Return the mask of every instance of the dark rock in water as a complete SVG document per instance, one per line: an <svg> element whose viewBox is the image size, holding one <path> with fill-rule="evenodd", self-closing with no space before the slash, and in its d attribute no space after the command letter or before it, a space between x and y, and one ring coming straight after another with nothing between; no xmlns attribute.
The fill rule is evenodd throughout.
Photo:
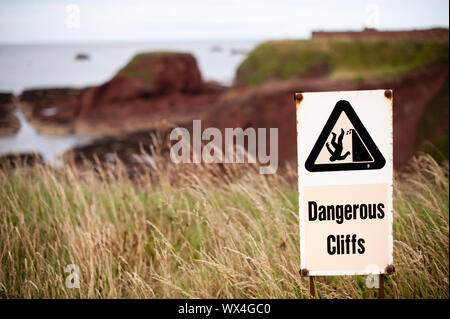
<svg viewBox="0 0 450 319"><path fill-rule="evenodd" d="M231 53L232 55L247 54L247 51L243 49L241 49L233 48L232 50L231 48Z"/></svg>
<svg viewBox="0 0 450 319"><path fill-rule="evenodd" d="M155 155L159 157L163 156L168 158L170 150L169 129L162 131L163 130L152 129L128 134L124 134L116 136L110 136L96 139L89 144L75 148L62 155L62 159L67 162L71 162L80 167L86 164L101 165L116 164L121 163L129 175L136 175L153 167L157 162Z"/></svg>
<svg viewBox="0 0 450 319"><path fill-rule="evenodd" d="M0 168L13 168L25 166L32 166L38 164L42 164L44 163L43 159L41 155L36 153L10 153L12 154L0 155Z"/></svg>
<svg viewBox="0 0 450 319"><path fill-rule="evenodd" d="M8 136L16 134L20 129L21 125L19 120L13 112L14 110L13 98L13 94L9 93L0 93L0 136Z"/></svg>
<svg viewBox="0 0 450 319"><path fill-rule="evenodd" d="M0 137L5 136L9 136L14 135L19 131L21 126L20 122L16 116L12 113L5 113L0 111Z"/></svg>
<svg viewBox="0 0 450 319"><path fill-rule="evenodd" d="M210 50L212 51L210 52L222 52L222 47L217 45L213 46L212 46Z"/></svg>
<svg viewBox="0 0 450 319"><path fill-rule="evenodd" d="M75 57L76 60L89 60L90 57L89 56L87 53L78 53Z"/></svg>
<svg viewBox="0 0 450 319"><path fill-rule="evenodd" d="M13 94L8 92L0 92L0 110L7 105L11 105L13 101Z"/></svg>
<svg viewBox="0 0 450 319"><path fill-rule="evenodd" d="M71 133L73 129L73 123L79 112L79 103L83 90L66 88L60 88L56 89L33 89L24 91L21 95L19 101L20 108L29 121L33 124L40 133L51 135L63 135Z"/></svg>
<svg viewBox="0 0 450 319"><path fill-rule="evenodd" d="M157 151L161 155L169 152L169 147L168 138L170 131L169 129L163 131L155 129L140 131L128 134L124 134L116 136L109 136L96 139L87 145L76 147L63 156L74 156L75 162L80 164L84 159L93 162L97 159L103 162L113 162L119 160L126 164L130 164L138 162L134 157L141 156L143 152L147 154L152 154Z"/></svg>

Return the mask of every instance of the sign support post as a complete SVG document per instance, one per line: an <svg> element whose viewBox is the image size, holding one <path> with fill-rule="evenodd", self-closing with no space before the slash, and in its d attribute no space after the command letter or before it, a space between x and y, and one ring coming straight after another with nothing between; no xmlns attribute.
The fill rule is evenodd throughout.
<svg viewBox="0 0 450 319"><path fill-rule="evenodd" d="M379 277L379 284L378 299L384 299L384 274L380 274Z"/></svg>
<svg viewBox="0 0 450 319"><path fill-rule="evenodd" d="M309 271L306 269L301 269L299 272L300 276L303 277L309 277L309 284L310 298L313 299L314 299L316 295L315 284L315 280L314 276L309 276Z"/></svg>
<svg viewBox="0 0 450 319"><path fill-rule="evenodd" d="M310 293L311 299L314 299L315 297L315 287L314 276L311 276L309 277L310 281L309 279L310 289Z"/></svg>

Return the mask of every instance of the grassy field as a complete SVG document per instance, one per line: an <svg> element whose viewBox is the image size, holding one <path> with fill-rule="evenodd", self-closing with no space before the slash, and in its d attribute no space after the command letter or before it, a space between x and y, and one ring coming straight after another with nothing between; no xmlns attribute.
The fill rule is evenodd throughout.
<svg viewBox="0 0 450 319"><path fill-rule="evenodd" d="M142 176L130 179L121 165L103 169L77 169L69 165L60 171L42 165L0 170L0 297L5 298L293 298L309 298L308 280L299 276L299 244L298 205L295 170L288 167L283 173L275 176L258 175L256 167L240 166L225 167L193 165L179 166L169 164L147 170ZM449 231L448 162L439 166L431 157L423 155L414 160L408 173L395 181L394 259L396 273L386 278L386 298L449 298ZM319 298L375 298L377 289L366 289L364 276L319 277L316 283ZM68 274L63 271L68 263L80 266L80 289L69 289L64 285Z"/></svg>
<svg viewBox="0 0 450 319"><path fill-rule="evenodd" d="M307 78L312 77L326 77L336 79L362 80L360 79L397 75L424 68L443 62L448 62L448 52L449 46L448 42L418 42L405 40L399 41L379 40L353 41L321 40L278 40L264 42L251 51L239 67L237 71L235 80L237 84L252 85L259 85L269 81Z"/></svg>

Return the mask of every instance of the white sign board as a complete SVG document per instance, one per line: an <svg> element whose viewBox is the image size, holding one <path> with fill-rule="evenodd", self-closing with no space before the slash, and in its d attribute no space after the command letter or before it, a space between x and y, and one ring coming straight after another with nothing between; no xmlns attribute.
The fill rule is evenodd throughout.
<svg viewBox="0 0 450 319"><path fill-rule="evenodd" d="M393 246L392 231L393 209L392 197L393 155L393 141L392 120L393 94L391 90L372 90L368 91L352 91L305 93L296 93L299 198L300 216L300 258L302 272L306 271L310 276L333 275L373 274L385 273L386 266L393 264Z"/></svg>

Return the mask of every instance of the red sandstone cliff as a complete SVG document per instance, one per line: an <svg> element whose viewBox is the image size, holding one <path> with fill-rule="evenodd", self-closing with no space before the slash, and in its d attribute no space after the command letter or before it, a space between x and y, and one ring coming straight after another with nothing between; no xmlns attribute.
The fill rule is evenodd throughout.
<svg viewBox="0 0 450 319"><path fill-rule="evenodd" d="M320 79L309 79L287 82L270 83L254 88L246 87L225 89L203 83L194 58L187 54L160 54L147 56L139 56L111 80L102 85L82 90L61 89L57 90L38 90L24 92L21 97L22 107L28 110L40 128L54 126L68 128L74 132L95 135L110 135L134 132L140 130L158 130L164 133L175 125L184 125L188 128L194 118L204 120L203 127L212 126L222 129L229 127L279 128L279 161L296 160L296 138L295 105L293 97L295 91L323 91L392 88L394 92L394 163L397 168L403 166L415 152L417 130L417 126L430 101L448 80L448 64L402 76L357 82L351 81ZM51 105L58 109L50 117L44 109ZM114 138L102 144L113 143ZM128 142L123 144L130 146Z"/></svg>

